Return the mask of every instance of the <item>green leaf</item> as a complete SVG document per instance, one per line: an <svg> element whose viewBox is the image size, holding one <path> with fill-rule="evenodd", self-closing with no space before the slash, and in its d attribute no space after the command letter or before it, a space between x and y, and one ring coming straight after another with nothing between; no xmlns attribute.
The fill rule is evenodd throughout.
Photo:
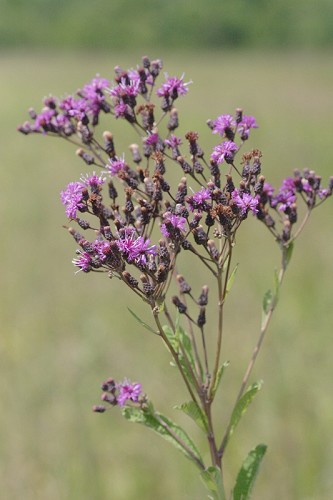
<svg viewBox="0 0 333 500"><path fill-rule="evenodd" d="M292 255L294 247L294 242L290 242L287 247L284 247L283 252L283 260L284 268L286 269L290 262Z"/></svg>
<svg viewBox="0 0 333 500"><path fill-rule="evenodd" d="M219 367L215 381L214 386L212 389L212 398L214 398L218 388L223 375L225 369L229 366L230 362L228 361L226 361Z"/></svg>
<svg viewBox="0 0 333 500"><path fill-rule="evenodd" d="M237 403L232 413L230 421L229 428L225 444L225 448L226 447L231 437L241 418L246 411L251 402L257 393L261 389L263 382L259 381L250 386Z"/></svg>
<svg viewBox="0 0 333 500"><path fill-rule="evenodd" d="M235 277L238 268L238 264L237 263L231 274L227 282L226 288L226 292L225 297L229 293L232 287Z"/></svg>
<svg viewBox="0 0 333 500"><path fill-rule="evenodd" d="M259 444L257 447L250 451L250 452L244 461L242 466L238 474L233 492L233 500L249 500L259 469L262 460L266 452L267 446L263 444Z"/></svg>
<svg viewBox="0 0 333 500"><path fill-rule="evenodd" d="M271 290L267 290L264 295L263 300L263 311L266 316L269 313L270 309L273 299L273 294Z"/></svg>
<svg viewBox="0 0 333 500"><path fill-rule="evenodd" d="M147 408L143 409L135 407L127 407L123 408L122 413L123 415L128 421L142 424L153 430L166 440L171 443L189 459L199 466L198 462L204 463L197 448L191 439L184 430L166 417L152 409L152 406L148 406ZM179 442L175 436L179 438L180 442ZM184 443L185 447L181 445Z"/></svg>
<svg viewBox="0 0 333 500"><path fill-rule="evenodd" d="M177 409L182 411L191 418L192 418L201 430L205 433L207 433L208 429L208 424L206 415L204 413L200 407L197 403L193 401L188 401L190 402L182 403L184 404L174 406L174 409Z"/></svg>
<svg viewBox="0 0 333 500"><path fill-rule="evenodd" d="M149 331L157 335L158 335L158 332L151 327L142 320L129 308L127 308L134 318L145 328Z"/></svg>
<svg viewBox="0 0 333 500"><path fill-rule="evenodd" d="M163 330L171 345L178 355L179 362L189 382L195 387L195 384L191 373L191 369L195 373L196 371L192 344L190 339L182 327L177 322L175 332L167 325L163 325ZM187 362L185 361L184 356L181 350L180 345L182 345L191 368L190 370ZM176 366L173 360L172 362L172 366Z"/></svg>
<svg viewBox="0 0 333 500"><path fill-rule="evenodd" d="M221 470L217 467L212 466L201 472L200 476L205 485L209 491L213 495L208 497L213 500L225 500L225 494L223 485L222 478Z"/></svg>

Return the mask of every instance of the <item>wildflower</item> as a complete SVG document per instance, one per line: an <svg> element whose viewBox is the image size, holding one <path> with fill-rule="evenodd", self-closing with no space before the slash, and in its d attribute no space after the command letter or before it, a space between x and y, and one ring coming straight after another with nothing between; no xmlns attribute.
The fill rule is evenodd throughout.
<svg viewBox="0 0 333 500"><path fill-rule="evenodd" d="M127 401L138 402L140 396L142 392L142 388L141 384L136 382L132 383L129 380L125 378L123 382L117 385L119 392L117 399L119 406L124 407Z"/></svg>
<svg viewBox="0 0 333 500"><path fill-rule="evenodd" d="M118 248L128 262L134 262L139 265L145 265L147 262L147 255L151 254L153 255L157 254L156 245L150 245L150 240L143 237L142 236L136 237L136 233L134 228L127 228L120 236L120 237L116 242Z"/></svg>
<svg viewBox="0 0 333 500"><path fill-rule="evenodd" d="M85 185L79 182L72 182L67 185L65 190L61 192L61 199L62 203L66 208L66 213L67 217L71 219L75 219L77 210L81 211L81 210L85 208L85 204L83 202L83 190L85 189Z"/></svg>
<svg viewBox="0 0 333 500"><path fill-rule="evenodd" d="M236 188L232 193L232 199L235 203L238 208L240 208L240 212L241 216L245 216L250 209L254 215L259 212L258 211L257 206L259 202L258 198L256 197L252 197L251 194L246 193L242 193L242 195L240 195L238 190Z"/></svg>
<svg viewBox="0 0 333 500"><path fill-rule="evenodd" d="M111 176L115 176L120 172L126 170L128 167L124 159L124 154L122 158L117 157L109 159L109 164L105 167L109 169L108 170Z"/></svg>
<svg viewBox="0 0 333 500"><path fill-rule="evenodd" d="M107 255L111 250L111 246L109 241L103 240L98 240L98 239L94 241L92 245L95 251L101 262L105 261L107 257Z"/></svg>
<svg viewBox="0 0 333 500"><path fill-rule="evenodd" d="M218 134L222 136L225 135L226 131L230 130L237 124L231 114L224 114L219 116L218 117L218 118L212 122L213 129L212 129L214 134Z"/></svg>
<svg viewBox="0 0 333 500"><path fill-rule="evenodd" d="M167 74L165 75L166 81L156 92L159 97L170 97L173 101L179 97L177 96L185 95L188 91L187 87L191 82L184 83L183 80L185 75L183 74L181 78L173 77L169 77Z"/></svg>
<svg viewBox="0 0 333 500"><path fill-rule="evenodd" d="M105 183L106 178L101 175L97 176L96 172L92 172L94 173L92 175L88 174L82 175L80 179L85 185L85 186L89 187L89 186L95 189L99 186Z"/></svg>
<svg viewBox="0 0 333 500"><path fill-rule="evenodd" d="M215 146L212 153L210 159L219 164L223 163L224 159L227 163L232 163L234 156L236 152L239 148L238 147L233 141L229 140Z"/></svg>
<svg viewBox="0 0 333 500"><path fill-rule="evenodd" d="M258 126L254 117L249 115L243 115L241 120L238 125L237 130L240 135L242 140L247 140L249 136L250 130L252 128L258 128Z"/></svg>
<svg viewBox="0 0 333 500"><path fill-rule="evenodd" d="M207 209L207 205L206 201L211 199L211 193L209 189L207 188L202 187L201 190L193 194L194 195L187 196L186 200L190 207L190 210L199 209L199 210L203 210Z"/></svg>
<svg viewBox="0 0 333 500"><path fill-rule="evenodd" d="M92 266L92 259L89 253L85 252L78 251L78 253L79 257L72 260L72 262L75 266L79 268L76 272L76 273L81 271L85 272L89 272L91 270Z"/></svg>
<svg viewBox="0 0 333 500"><path fill-rule="evenodd" d="M174 239L178 239L182 232L186 232L185 223L186 225L186 218L178 215L173 214L169 212L165 212L167 213L163 214L164 222L160 228L161 232L165 237Z"/></svg>

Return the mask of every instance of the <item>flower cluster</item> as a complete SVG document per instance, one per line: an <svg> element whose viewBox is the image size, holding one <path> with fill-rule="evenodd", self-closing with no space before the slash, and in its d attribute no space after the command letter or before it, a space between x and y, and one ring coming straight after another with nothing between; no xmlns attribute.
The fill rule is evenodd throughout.
<svg viewBox="0 0 333 500"><path fill-rule="evenodd" d="M101 398L102 401L111 405L112 406L119 406L122 408L128 405L132 405L133 403L141 405L146 401L146 399L142 392L141 384L136 382L132 383L126 377L123 382L115 382L113 378L109 378L109 379L102 383L101 388L103 392ZM107 408L103 405L97 405L93 407L93 411L100 413L105 412Z"/></svg>
<svg viewBox="0 0 333 500"><path fill-rule="evenodd" d="M97 272L120 281L149 306L155 323L154 328L140 320L141 324L164 342L185 384L191 401L177 407L193 418L206 435L213 467L207 468L196 447L181 428L155 410L142 392L140 383L109 379L102 384L102 402L121 407L123 416L133 422L143 423L173 443L204 472L210 491L222 498L227 497L221 490L222 479L219 475L225 450L234 426L233 416L243 414L245 396L246 407L261 384L253 384L245 394L249 378L277 301L284 274L290 259L294 241L302 230L312 210L326 201L333 193L333 176L326 187L322 186L321 178L311 169L295 170L293 177L286 177L277 191L262 174L262 152L258 149L244 150L252 130L259 128L256 119L239 108L233 114L223 114L207 122L212 134L220 136L220 142L207 152L201 145L198 132L190 130L182 137L175 132L179 126L178 110L174 106L175 101L188 93L190 83L182 77L165 75L165 80L159 87L157 83L162 67L162 60L151 61L146 55L136 69L124 70L117 66L113 83L99 76L83 86L76 94L62 99L46 98L41 113L30 110L31 122L25 122L18 130L24 134L35 133L59 137L77 145L76 155L88 166L93 166L94 170L69 183L60 194L67 218L77 226L67 228L78 247L73 263L78 274ZM280 272L275 274L275 289L264 296L263 321L259 338L241 384L230 422L219 444L212 421L212 404L226 364L220 364L224 307L237 267L232 267L233 250L237 232L251 214L267 228L279 246L282 258ZM211 342L206 342L206 307L208 303L209 287L204 283L199 293L194 293L189 282L179 271L179 256L185 253L194 273L202 266L215 285L216 310L215 351L210 353ZM131 141L128 155L118 153L113 133L108 130L99 135L98 126L100 112L129 123L138 140ZM170 299L177 312L175 322L169 310ZM102 414L108 407L99 404L92 409ZM258 465L264 452L261 444L256 460ZM188 323L188 331L184 330L178 315ZM242 467L241 477L253 474ZM163 313L168 324L162 326L160 317ZM178 184L173 175L179 171ZM241 153L241 162L235 162Z"/></svg>
<svg viewBox="0 0 333 500"><path fill-rule="evenodd" d="M68 230L79 246L73 263L77 270L87 273L93 271L106 272L110 277L116 276L146 301L153 304L165 295L178 255L184 251L189 252L211 269L221 264L222 253L217 250L216 239L232 239L240 225L251 213L264 223L279 242L287 242L292 236L292 229L297 220L297 205L302 200L310 211L332 194L332 180L327 188L321 188L321 180L313 171L295 172L294 178L286 178L277 193L262 175L261 152L255 148L243 154L240 170L235 164L235 157L249 137L250 131L258 126L255 118L237 109L235 115L225 114L207 122L213 134L221 136L223 140L207 155L198 142L198 132L188 131L183 139L174 134L179 124L178 111L173 106L174 101L187 93L189 83L184 83L184 75L179 77L165 75L165 81L157 87L157 79L162 68L162 60L150 61L146 56L139 67L126 71L116 66L114 83L99 76L87 83L73 96L68 96L61 100L51 97L44 100L44 107L40 114L30 111L33 123L26 122L18 129L24 133L41 133L66 138L75 134L81 145L76 154L86 163L102 170L81 176L79 181L70 182L60 194L67 217L77 223L83 231L92 230L95 238L89 240L71 226ZM140 138L140 142L130 144L131 160L117 154L113 134L105 130L102 143L95 132L100 111L126 120L133 125ZM168 180L168 165L173 161L182 172L178 187L173 191ZM161 100L162 117L157 121L153 96ZM166 120L166 134L161 133L161 119ZM105 200L104 185L108 188L109 202ZM184 139L188 149L182 152ZM237 184L234 175L240 177Z"/></svg>

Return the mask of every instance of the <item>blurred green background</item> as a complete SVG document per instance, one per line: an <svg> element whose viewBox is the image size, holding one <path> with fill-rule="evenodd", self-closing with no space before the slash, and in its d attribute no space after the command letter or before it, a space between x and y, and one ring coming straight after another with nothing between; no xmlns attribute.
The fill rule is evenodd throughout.
<svg viewBox="0 0 333 500"><path fill-rule="evenodd" d="M199 131L201 144L213 144L205 120L241 107L256 117L260 127L253 135L249 145L262 149L265 176L277 184L295 168L312 167L322 174L325 184L332 173L333 91L332 25L333 7L332 1L274 2L237 0L233 2L173 1L38 1L0 0L1 180L2 194L0 199L3 233L0 254L2 266L0 360L0 470L1 498L20 500L161 499L202 500L206 493L190 463L149 430L124 422L117 411L103 415L92 414L90 407L99 402L101 381L112 374L117 380L126 376L141 382L157 407L183 424L187 419L169 408L185 399L185 392L175 371L169 365L168 353L127 314L127 305L144 315L140 304L115 283L97 275L75 275L71 261L76 247L61 226L66 222L58 193L71 180L75 180L86 170L69 145L47 137L25 137L16 133L16 126L26 120L27 107L40 108L42 96L70 94L97 73L111 79L114 66L135 67L143 54L164 59L164 67L171 75L183 73L194 82L187 97L178 102L182 134L190 129ZM242 422L228 452L226 477L229 487L246 453L260 441L269 445L253 499L330 499L333 485L332 326L333 322L332 201L314 214L298 242L276 314L252 379L264 378L264 388ZM221 410L227 415L258 334L262 295L272 283L273 270L279 265L279 253L263 227L250 217L238 239L236 259L241 264L230 300L223 357L232 361L223 383ZM119 152L125 151L133 138L124 123L104 122L115 134ZM208 279L203 268L191 282L197 290ZM195 428L188 422L193 437L201 439Z"/></svg>

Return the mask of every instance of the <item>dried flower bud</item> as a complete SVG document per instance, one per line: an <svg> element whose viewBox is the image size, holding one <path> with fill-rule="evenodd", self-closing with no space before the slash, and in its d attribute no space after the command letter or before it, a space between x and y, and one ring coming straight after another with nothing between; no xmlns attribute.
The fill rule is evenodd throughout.
<svg viewBox="0 0 333 500"><path fill-rule="evenodd" d="M87 165L91 165L95 163L95 158L91 155L87 153L81 148L80 148L76 150L76 155L82 158Z"/></svg>
<svg viewBox="0 0 333 500"><path fill-rule="evenodd" d="M105 150L109 157L113 158L116 154L114 146L113 135L111 132L107 131L106 130L103 134L104 143L105 147Z"/></svg>
<svg viewBox="0 0 333 500"><path fill-rule="evenodd" d="M204 306L208 304L208 292L209 290L207 285L205 285L202 287L202 291L198 299L198 303L200 306Z"/></svg>
<svg viewBox="0 0 333 500"><path fill-rule="evenodd" d="M177 308L180 314L184 314L186 312L187 308L185 304L181 302L179 298L177 296L173 296L172 298L172 302Z"/></svg>
<svg viewBox="0 0 333 500"><path fill-rule="evenodd" d="M177 277L176 278L179 285L180 291L180 293L184 294L192 292L191 291L191 286L186 282L185 278L181 275L177 275Z"/></svg>
<svg viewBox="0 0 333 500"><path fill-rule="evenodd" d="M129 148L132 154L132 158L134 163L139 164L142 160L142 158L140 153L139 146L136 144L131 144Z"/></svg>
<svg viewBox="0 0 333 500"><path fill-rule="evenodd" d="M206 311L205 307L201 307L200 310L198 317L197 322L198 327L202 328L205 325L206 321Z"/></svg>
<svg viewBox="0 0 333 500"><path fill-rule="evenodd" d="M172 108L170 112L169 120L167 126L168 130L172 132L173 131L177 128L178 128L179 124L178 110L176 108Z"/></svg>

